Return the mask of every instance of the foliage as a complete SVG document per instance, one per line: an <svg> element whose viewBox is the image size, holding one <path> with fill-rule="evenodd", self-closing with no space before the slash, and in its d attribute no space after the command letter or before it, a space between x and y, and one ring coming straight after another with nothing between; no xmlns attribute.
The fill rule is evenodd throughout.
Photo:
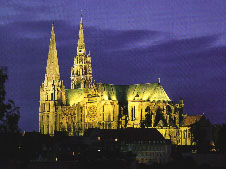
<svg viewBox="0 0 226 169"><path fill-rule="evenodd" d="M226 152L226 143L225 145L226 141L226 124L221 124L223 125L219 125L215 127L215 131L214 132L215 136L215 140L213 141L215 141L217 150L221 152Z"/></svg>
<svg viewBox="0 0 226 169"><path fill-rule="evenodd" d="M6 71L6 69L2 68L0 68L0 132L3 133L7 133L5 132L12 133L18 133L19 131L18 123L19 121L20 116L19 107L16 106L13 100L7 100L9 101L5 103L5 94L6 96L5 87L5 83L8 77Z"/></svg>
<svg viewBox="0 0 226 169"><path fill-rule="evenodd" d="M192 125L190 130L193 135L193 140L196 144L196 149L197 147L198 152L208 152L210 148L210 143L208 139L207 138L207 133L206 133L207 131L202 127L200 122L196 122L196 123Z"/></svg>

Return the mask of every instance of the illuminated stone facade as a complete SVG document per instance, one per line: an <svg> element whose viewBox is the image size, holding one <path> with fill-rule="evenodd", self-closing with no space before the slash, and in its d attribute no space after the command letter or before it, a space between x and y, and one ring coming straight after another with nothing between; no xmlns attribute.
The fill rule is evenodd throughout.
<svg viewBox="0 0 226 169"><path fill-rule="evenodd" d="M180 100L179 103L175 103L170 100L160 83L153 83L130 85L116 85L96 83L92 79L92 68L90 51L87 56L84 39L82 18L81 18L77 51L77 54L74 59L74 63L71 69L71 89L65 89L64 83L60 79L60 75L57 54L54 29L52 24L52 29L48 57L45 78L40 89L39 131L44 134L54 135L55 132L64 131L71 135L83 135L85 130L89 128L111 129L115 129L131 127L137 128L142 127L157 128L166 139L171 139L174 144L183 145L191 145L191 135L189 127L182 127L181 125L184 118L183 109L183 100Z"/></svg>

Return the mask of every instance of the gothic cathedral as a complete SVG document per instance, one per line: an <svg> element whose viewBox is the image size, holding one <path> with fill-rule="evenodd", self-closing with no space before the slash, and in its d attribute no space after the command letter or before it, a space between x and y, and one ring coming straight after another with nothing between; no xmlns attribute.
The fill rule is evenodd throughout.
<svg viewBox="0 0 226 169"><path fill-rule="evenodd" d="M52 27L47 64L46 70L45 79L40 88L39 128L39 133L53 135L57 132L65 132L69 135L83 135L86 129L90 128L111 129L121 129L129 127L139 128L144 127L157 128L160 133L167 139L171 139L174 144L183 145L191 145L191 134L188 126L183 125L183 122L187 115L183 114L183 108L184 104L182 99L177 103L171 101L161 85L159 79L158 83L153 83L130 85L117 85L97 83L92 79L92 65L90 52L87 54L85 45L82 16L81 18L78 43L77 50L77 54L74 58L74 62L71 71L71 89L66 89L60 77L54 29L54 24Z"/></svg>

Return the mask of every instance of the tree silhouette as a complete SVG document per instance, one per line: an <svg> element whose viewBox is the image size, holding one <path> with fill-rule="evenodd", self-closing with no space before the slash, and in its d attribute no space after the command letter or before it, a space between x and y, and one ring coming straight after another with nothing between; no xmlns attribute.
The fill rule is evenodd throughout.
<svg viewBox="0 0 226 169"><path fill-rule="evenodd" d="M226 124L223 124L218 126L218 131L215 131L217 135L216 138L217 136L216 141L216 145L220 152L226 152L226 143L225 145L226 139Z"/></svg>
<svg viewBox="0 0 226 169"><path fill-rule="evenodd" d="M196 148L198 151L199 152L208 152L210 148L209 144L209 140L206 138L206 134L207 134L205 129L202 126L200 122L197 122L191 126L191 130L190 128L192 135L193 133L193 138L192 138L193 140L196 144Z"/></svg>
<svg viewBox="0 0 226 169"><path fill-rule="evenodd" d="M3 133L7 133L5 132L12 133L16 133L20 131L18 125L19 120L20 116L19 107L16 106L14 102L15 101L10 100L9 99L7 103L5 103L5 94L6 96L5 87L5 83L8 77L6 72L7 72L6 68L4 67L5 68L0 68L0 132Z"/></svg>

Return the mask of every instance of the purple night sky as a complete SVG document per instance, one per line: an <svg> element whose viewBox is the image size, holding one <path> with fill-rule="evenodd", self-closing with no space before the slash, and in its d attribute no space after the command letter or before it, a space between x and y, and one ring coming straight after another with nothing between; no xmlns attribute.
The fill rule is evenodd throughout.
<svg viewBox="0 0 226 169"><path fill-rule="evenodd" d="M185 113L192 114L200 114L205 113L206 117L213 123L226 123L226 0L172 0L168 1L156 0L145 1L141 0L134 1L128 0L110 0L106 1L92 0L72 0L24 1L13 0L9 1L3 0L0 6L0 55L1 59L0 66L8 66L7 98L15 101L16 105L21 106L21 113L20 126L22 130L38 130L38 119L40 86L44 78L46 67L52 20L55 24L56 42L57 46L61 77L67 88L70 88L70 71L76 51L81 11L82 8L86 48L91 51L93 71L93 78L98 82L116 84L131 84L157 82L157 78L161 77L161 83L169 97L176 103L181 96L185 103Z"/></svg>

